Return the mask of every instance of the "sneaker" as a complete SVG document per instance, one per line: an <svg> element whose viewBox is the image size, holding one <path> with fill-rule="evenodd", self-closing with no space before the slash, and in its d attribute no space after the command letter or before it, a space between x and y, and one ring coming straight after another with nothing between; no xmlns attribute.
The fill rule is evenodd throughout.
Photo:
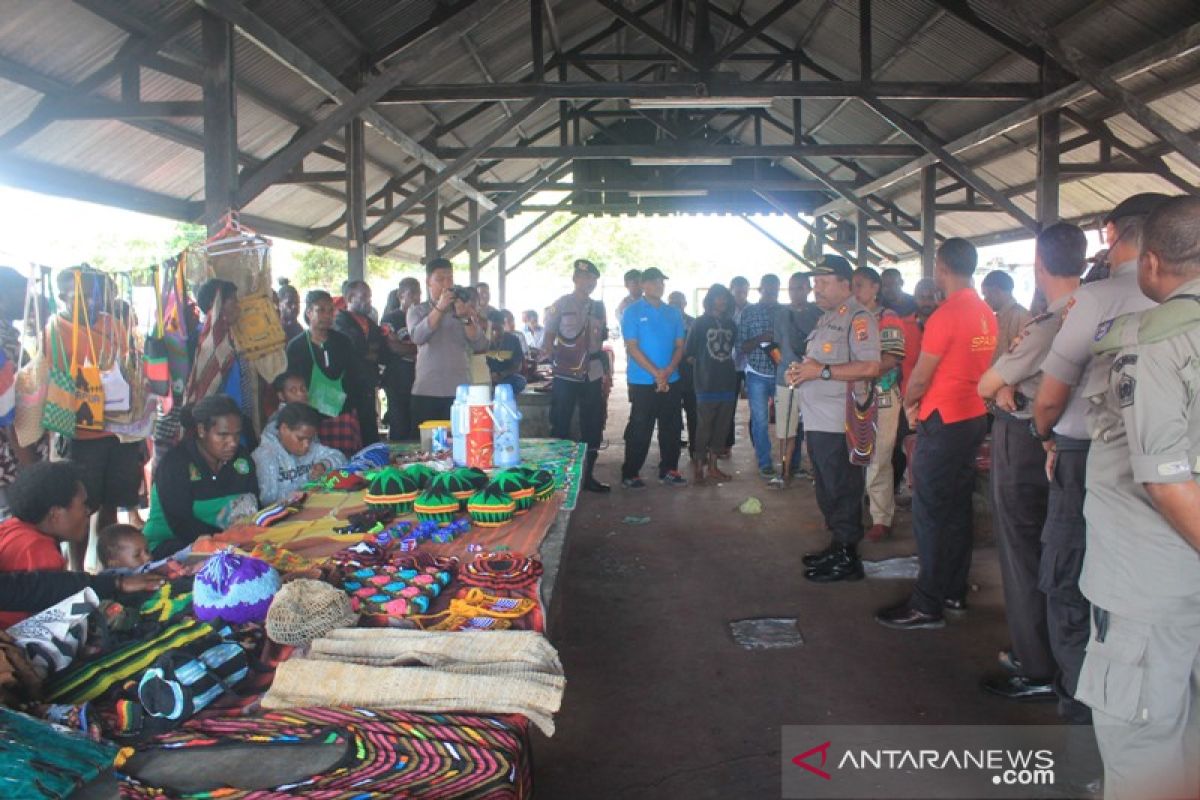
<svg viewBox="0 0 1200 800"><path fill-rule="evenodd" d="M764 478L771 478L776 476L777 472L773 466L768 465L768 466L760 468L759 471L760 476Z"/></svg>
<svg viewBox="0 0 1200 800"><path fill-rule="evenodd" d="M660 477L660 482L668 486L686 486L689 482L678 471L673 470L666 473Z"/></svg>
<svg viewBox="0 0 1200 800"><path fill-rule="evenodd" d="M622 481L622 486L627 489L640 489L645 488L646 484L640 477L635 476L631 478L624 478Z"/></svg>

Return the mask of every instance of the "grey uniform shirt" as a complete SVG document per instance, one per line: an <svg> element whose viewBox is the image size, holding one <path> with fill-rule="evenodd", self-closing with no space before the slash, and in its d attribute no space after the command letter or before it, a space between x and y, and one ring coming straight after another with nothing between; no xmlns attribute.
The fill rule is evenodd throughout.
<svg viewBox="0 0 1200 800"><path fill-rule="evenodd" d="M603 302L586 298L582 299L572 293L559 298L547 311L544 329L544 343L553 352L555 341L560 334L566 339L573 340L583 332L585 326L589 326L588 334L589 348L590 358L588 366L588 381L600 380L604 373L603 362L600 357L606 335L606 312Z"/></svg>
<svg viewBox="0 0 1200 800"><path fill-rule="evenodd" d="M1007 385L1014 386L1017 392L1027 400L1025 407L1014 412L1012 416L1025 420L1032 418L1033 403L1042 378L1042 365L1063 322L1065 309L1072 295L1068 295L1060 298L1050 305L1045 313L1030 319L992 367Z"/></svg>
<svg viewBox="0 0 1200 800"><path fill-rule="evenodd" d="M1192 299L1179 299L1147 312L1124 317L1097 330L1098 362L1108 366L1103 394L1090 398L1109 422L1091 447L1088 463L1087 494L1084 507L1088 543L1080 584L1084 594L1095 606L1153 625L1192 625L1200 623L1200 555L1155 508L1143 484L1197 481L1200 470L1200 312ZM1175 294L1200 294L1200 280L1182 286ZM1187 320L1185 324L1171 323L1171 318Z"/></svg>
<svg viewBox="0 0 1200 800"><path fill-rule="evenodd" d="M1043 372L1073 387L1068 405L1053 432L1076 439L1090 438L1086 414L1088 407L1084 386L1092 356L1092 345L1097 326L1120 315L1146 309L1154 304L1140 292L1137 282L1137 261L1128 261L1114 267L1109 278L1079 287L1067 306L1062 326L1042 366Z"/></svg>
<svg viewBox="0 0 1200 800"><path fill-rule="evenodd" d="M413 306L408 310L406 320L411 339L418 347L417 359L412 394L417 396L454 397L458 385L470 383L470 359L472 354L487 352L487 335L480 325L475 339L468 337L464 324L449 311L443 313L438 327L433 329L428 318L433 308L431 303L427 301Z"/></svg>
<svg viewBox="0 0 1200 800"><path fill-rule="evenodd" d="M840 306L823 314L818 321L808 340L806 355L822 364L832 366L859 361L879 361L881 357L880 339L877 320L871 312L851 297ZM805 431L840 433L845 431L847 382L837 380L823 380L819 378L800 384L798 395Z"/></svg>

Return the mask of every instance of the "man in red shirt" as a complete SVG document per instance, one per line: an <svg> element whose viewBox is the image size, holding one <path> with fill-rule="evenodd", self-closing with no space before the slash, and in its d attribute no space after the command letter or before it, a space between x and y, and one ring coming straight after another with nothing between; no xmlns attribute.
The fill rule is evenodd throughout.
<svg viewBox="0 0 1200 800"><path fill-rule="evenodd" d="M0 572L42 571L63 571L67 564L61 552L61 542L75 543L87 541L90 517L86 491L78 467L69 461L35 463L21 470L8 490L10 507L13 517L0 524ZM5 629L27 617L28 613L0 612L0 629Z"/></svg>
<svg viewBox="0 0 1200 800"><path fill-rule="evenodd" d="M902 604L879 612L875 618L880 624L897 629L936 628L944 626L943 610L964 611L973 534L974 456L986 433L986 409L975 388L990 364L998 336L995 315L973 288L972 279L978 260L974 246L959 237L944 241L937 254L934 279L946 300L926 321L919 358L908 381L904 398L906 415L916 426L918 437L912 466L914 477L913 526L917 541L920 570L910 598Z"/></svg>

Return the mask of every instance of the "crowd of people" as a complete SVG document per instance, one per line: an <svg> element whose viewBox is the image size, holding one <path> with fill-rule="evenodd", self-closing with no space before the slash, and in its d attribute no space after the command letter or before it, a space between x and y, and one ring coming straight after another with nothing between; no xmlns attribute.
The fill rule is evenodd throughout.
<svg viewBox="0 0 1200 800"><path fill-rule="evenodd" d="M896 507L910 504L920 572L906 600L875 615L879 625L901 630L938 628L967 611L979 450L990 434L989 502L998 543L1011 642L982 688L1010 700L1057 700L1065 723L1094 726L1113 796L1143 797L1145 787L1196 788L1195 760L1185 757L1200 722L1200 471L1200 374L1200 199L1144 194L1123 201L1104 218L1108 260L1085 278L1087 240L1080 227L1050 224L1036 237L1034 308L1019 305L1009 273L992 271L975 290L978 253L965 239L947 238L937 249L934 273L905 294L901 272L854 266L831 254L788 277L786 303L778 275L762 277L754 304L744 277L708 288L696 318L659 268L627 271L615 322L626 349L629 416L619 483L629 492L646 488L642 474L657 430L657 480L671 488L727 481L738 398L748 399L750 443L760 479L779 490L811 481L829 538L827 547L804 555L805 579L823 584L864 578L859 544L892 536ZM448 419L458 386L470 383L506 384L522 392L531 361L551 368L551 435L586 443L583 490L610 492L596 476L613 380L607 312L595 293L601 270L586 258L573 262L572 288L540 314L493 309L488 285L460 286L449 260L431 259L424 283L405 277L377 313L368 284L349 280L337 294L282 285L276 293L286 346L286 368L269 387L259 386L232 334L239 315L238 289L216 278L200 286L184 313L193 358L176 408L160 416L153 435L117 434L79 416L73 435L20 442L11 427L0 433L0 477L8 519L0 524L0 570L9 599L12 573L34 571L64 589L84 580L103 592L152 586L143 566L179 552L243 514L279 502L374 441L414 439L422 422ZM89 352L103 377L137 344L113 300L112 279L85 266L58 275L59 312L32 327L42 356L67 368ZM18 323L28 326L25 277L0 268L0 342L10 363L29 362ZM81 568L93 515L104 574L89 579L64 572ZM4 622L22 617L21 602L5 600ZM386 399L383 433L378 418L380 388ZM686 449L691 478L679 469Z"/></svg>

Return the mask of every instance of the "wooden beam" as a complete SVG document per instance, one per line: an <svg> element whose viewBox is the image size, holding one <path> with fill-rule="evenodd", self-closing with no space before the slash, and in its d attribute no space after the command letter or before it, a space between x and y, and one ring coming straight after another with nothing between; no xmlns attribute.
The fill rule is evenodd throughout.
<svg viewBox="0 0 1200 800"><path fill-rule="evenodd" d="M918 156L922 151L920 146L897 144L847 144L765 145L760 147L745 145L715 145L680 143L673 146L647 145L595 145L491 147L473 156L474 160L497 159L513 160L522 159L543 160L565 158L578 159L671 159L681 163L687 159L776 159L790 157L904 158ZM475 152L477 148L438 148L435 152L447 158L460 159Z"/></svg>
<svg viewBox="0 0 1200 800"><path fill-rule="evenodd" d="M352 280L363 280L366 275L368 244L366 233L366 158L365 125L362 118L354 118L347 126L346 135L347 149L346 190L347 198L346 215L346 234L348 242L348 277Z"/></svg>
<svg viewBox="0 0 1200 800"><path fill-rule="evenodd" d="M66 99L53 101L52 105L54 117L61 120L111 119L116 120L141 119L157 119L191 117L203 117L205 107L201 101L131 102L115 102L99 99Z"/></svg>
<svg viewBox="0 0 1200 800"><path fill-rule="evenodd" d="M469 238L503 215L527 196L537 191L548 181L557 176L569 166L567 159L560 159L539 170L516 191L498 203L497 207L457 234L444 248L443 255L451 257L467 244Z"/></svg>
<svg viewBox="0 0 1200 800"><path fill-rule="evenodd" d="M874 209L865 201L852 191L843 187L840 183L834 180L830 174L821 169L809 159L796 159L798 163L831 190L849 202L857 208L859 213L859 227L865 229L865 218L872 219L901 240L907 245L914 248L920 248L919 242L909 235L885 216ZM864 262L859 266L867 266Z"/></svg>
<svg viewBox="0 0 1200 800"><path fill-rule="evenodd" d="M1019 41L995 27L979 16L970 6L967 0L933 0L934 3L983 35L1010 51L1035 64L1040 64L1042 60L1042 50Z"/></svg>
<svg viewBox="0 0 1200 800"><path fill-rule="evenodd" d="M234 87L234 46L232 25L214 15L203 13L201 21L202 46L205 57L203 92L204 126L204 221L211 234L218 229L225 214L241 208L244 203L238 202L238 161L236 107L236 95Z"/></svg>
<svg viewBox="0 0 1200 800"><path fill-rule="evenodd" d="M936 190L937 170L936 166L927 166L921 170L921 210L920 219L922 242L919 251L921 255L922 277L933 277L937 244L936 235Z"/></svg>
<svg viewBox="0 0 1200 800"><path fill-rule="evenodd" d="M343 105L351 102L355 95L349 87L283 34L246 8L240 0L195 0L198 4L232 22L263 50L323 92ZM409 156L436 170L444 169L445 164L390 120L370 107L369 102L360 108L365 121ZM464 181L456 178L452 183L453 187L490 209L491 201ZM349 114L347 120L358 114Z"/></svg>
<svg viewBox="0 0 1200 800"><path fill-rule="evenodd" d="M741 219L767 239L799 262L810 268L814 266L812 262L786 244L762 226L746 215L741 215Z"/></svg>
<svg viewBox="0 0 1200 800"><path fill-rule="evenodd" d="M768 12L744 29L731 41L714 54L711 63L714 67L729 58L783 16L794 8L802 0L781 0Z"/></svg>
<svg viewBox="0 0 1200 800"><path fill-rule="evenodd" d="M778 211L800 225L812 235L817 236L818 232L817 228L803 219L785 204L781 202L769 192L760 191L756 192L761 198ZM832 247L853 263L855 259L854 253L831 238L828 242ZM878 261L878 258L872 260Z"/></svg>
<svg viewBox="0 0 1200 800"><path fill-rule="evenodd" d="M507 276L513 272L558 238L584 219L580 214L573 217L540 243L510 268L506 268L502 262L498 267L500 275ZM503 261L505 256L503 250L498 257Z"/></svg>
<svg viewBox="0 0 1200 800"><path fill-rule="evenodd" d="M661 47L676 58L683 65L694 71L699 72L703 71L704 65L696 58L692 52L685 48L653 26L646 22L643 17L628 9L615 0L595 0L627 26L640 33Z"/></svg>

